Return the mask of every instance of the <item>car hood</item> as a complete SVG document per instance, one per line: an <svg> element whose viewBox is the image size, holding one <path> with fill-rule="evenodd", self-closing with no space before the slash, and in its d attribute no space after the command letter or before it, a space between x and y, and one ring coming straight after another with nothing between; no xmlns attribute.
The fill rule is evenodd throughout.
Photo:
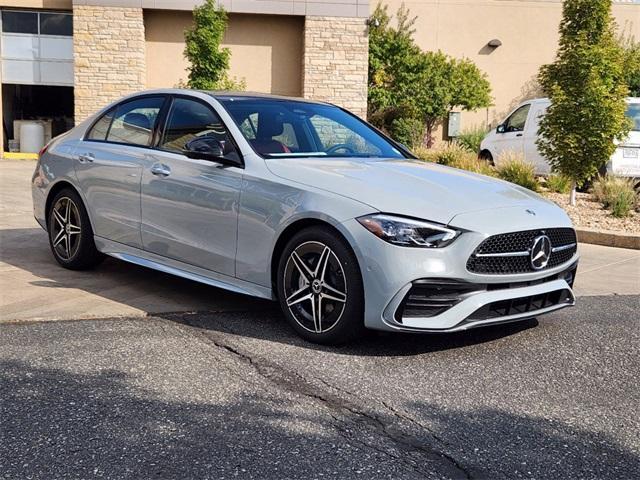
<svg viewBox="0 0 640 480"><path fill-rule="evenodd" d="M344 196L366 204L381 212L399 214L447 224L457 215L474 211L551 203L534 193L519 186L485 176L432 163L414 160L388 160L319 158L266 159L269 170L276 176Z"/></svg>

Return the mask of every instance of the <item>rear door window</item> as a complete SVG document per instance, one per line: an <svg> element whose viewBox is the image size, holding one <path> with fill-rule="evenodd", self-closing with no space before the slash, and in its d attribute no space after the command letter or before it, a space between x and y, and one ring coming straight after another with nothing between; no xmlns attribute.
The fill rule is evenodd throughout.
<svg viewBox="0 0 640 480"><path fill-rule="evenodd" d="M165 97L143 97L123 103L117 106L112 123L107 136L107 141L111 142L128 144L140 146L150 146L152 141L153 133L157 118L165 100Z"/></svg>

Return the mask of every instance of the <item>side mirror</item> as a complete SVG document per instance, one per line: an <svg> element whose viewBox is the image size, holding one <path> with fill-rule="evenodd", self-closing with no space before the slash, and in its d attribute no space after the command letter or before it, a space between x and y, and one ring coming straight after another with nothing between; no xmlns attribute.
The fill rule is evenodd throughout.
<svg viewBox="0 0 640 480"><path fill-rule="evenodd" d="M183 154L189 158L205 160L220 163L224 165L235 166L241 166L241 162L237 159L225 156L225 149L223 143L212 137L203 136L203 137L195 138L185 144ZM234 153L233 157L238 157Z"/></svg>
<svg viewBox="0 0 640 480"><path fill-rule="evenodd" d="M504 133L505 133L506 129L504 124L497 125L496 132L501 134Z"/></svg>

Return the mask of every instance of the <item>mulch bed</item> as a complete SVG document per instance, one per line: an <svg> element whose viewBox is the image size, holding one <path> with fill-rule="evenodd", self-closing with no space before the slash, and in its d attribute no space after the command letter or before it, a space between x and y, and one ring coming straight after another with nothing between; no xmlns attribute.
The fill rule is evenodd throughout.
<svg viewBox="0 0 640 480"><path fill-rule="evenodd" d="M640 234L640 213L636 211L631 213L630 217L622 218L617 218L613 216L609 210L603 208L601 204L594 199L593 195L586 193L577 193L577 205L573 206L569 205L569 194L561 194L546 191L542 194L557 204L565 210L577 228L585 228L601 230L614 231L625 233Z"/></svg>

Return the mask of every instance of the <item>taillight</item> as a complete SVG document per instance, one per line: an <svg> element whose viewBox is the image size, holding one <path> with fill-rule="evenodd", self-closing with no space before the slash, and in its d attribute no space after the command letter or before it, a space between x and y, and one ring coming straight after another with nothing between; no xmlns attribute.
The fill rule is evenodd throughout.
<svg viewBox="0 0 640 480"><path fill-rule="evenodd" d="M47 150L49 146L49 143L48 143L40 150L38 154L38 158L41 158L44 153L46 153Z"/></svg>

